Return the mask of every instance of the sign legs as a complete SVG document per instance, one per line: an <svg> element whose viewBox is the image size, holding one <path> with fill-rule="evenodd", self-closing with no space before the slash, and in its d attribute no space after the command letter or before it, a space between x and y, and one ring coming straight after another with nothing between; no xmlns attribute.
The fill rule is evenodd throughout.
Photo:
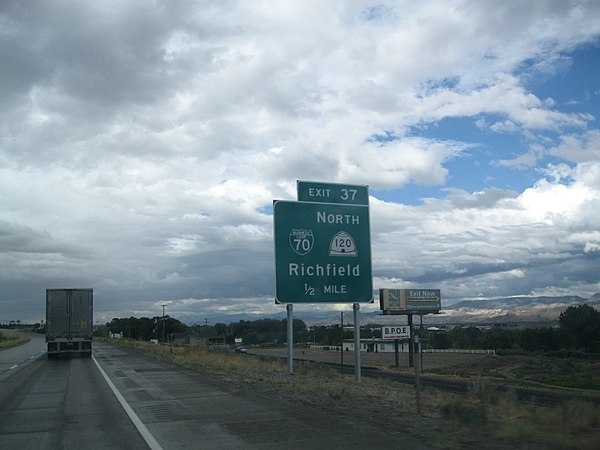
<svg viewBox="0 0 600 450"><path fill-rule="evenodd" d="M360 341L360 335L359 312L360 307L359 303L353 303L354 321L354 334L355 366L355 379L357 383L361 383L361 376Z"/></svg>
<svg viewBox="0 0 600 450"><path fill-rule="evenodd" d="M413 316L412 314L408 314L408 325L410 329L409 348L409 367L414 367L414 344L415 342L414 337L413 320Z"/></svg>
<svg viewBox="0 0 600 450"><path fill-rule="evenodd" d="M417 414L422 416L421 399L421 360L419 356L421 353L421 345L419 337L416 337L414 340L416 348L417 356L415 359L415 366L414 364L415 372L415 384L416 402Z"/></svg>
<svg viewBox="0 0 600 450"><path fill-rule="evenodd" d="M342 310L340 313L340 322L341 334L340 339L341 343L340 347L341 365L341 373L343 377L344 371L344 323L343 316L344 312Z"/></svg>
<svg viewBox="0 0 600 450"><path fill-rule="evenodd" d="M293 375L293 304L286 304L287 314L287 335L288 353L287 351L288 359L288 374Z"/></svg>

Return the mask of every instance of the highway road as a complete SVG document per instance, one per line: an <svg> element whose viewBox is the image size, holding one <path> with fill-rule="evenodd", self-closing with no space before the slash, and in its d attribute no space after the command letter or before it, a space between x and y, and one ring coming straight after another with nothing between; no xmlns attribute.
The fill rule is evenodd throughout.
<svg viewBox="0 0 600 450"><path fill-rule="evenodd" d="M43 356L16 370L0 384L0 449L136 449L140 448L167 449L315 449L405 448L418 449L426 447L413 439L382 433L371 423L351 423L316 410L265 397L257 393L241 390L190 371L155 361L105 343L95 342L94 356L90 358L47 359Z"/></svg>
<svg viewBox="0 0 600 450"><path fill-rule="evenodd" d="M29 333L22 333L12 330L3 329L1 333L17 335L30 339L28 343L15 347L0 351L0 383L5 379L12 375L13 372L31 363L41 355L45 353L46 349L45 339L44 335Z"/></svg>
<svg viewBox="0 0 600 450"><path fill-rule="evenodd" d="M88 358L47 359L44 351L38 358L18 366L0 384L0 448L24 450L31 449L147 449L147 444L137 431L92 360ZM5 358L4 352L18 353L18 347L0 352L1 358Z"/></svg>

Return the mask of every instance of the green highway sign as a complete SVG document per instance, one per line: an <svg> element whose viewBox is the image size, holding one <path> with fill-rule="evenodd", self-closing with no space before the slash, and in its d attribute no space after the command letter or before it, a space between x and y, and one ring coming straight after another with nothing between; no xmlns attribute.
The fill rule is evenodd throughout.
<svg viewBox="0 0 600 450"><path fill-rule="evenodd" d="M297 181L297 201L344 204L350 204L368 206L369 202L368 186L360 185L349 185L332 183L328 183L305 181Z"/></svg>
<svg viewBox="0 0 600 450"><path fill-rule="evenodd" d="M373 301L371 264L371 254L369 216L369 207L362 205L283 201L274 200L273 204L275 249L276 283L275 303L352 303Z"/></svg>

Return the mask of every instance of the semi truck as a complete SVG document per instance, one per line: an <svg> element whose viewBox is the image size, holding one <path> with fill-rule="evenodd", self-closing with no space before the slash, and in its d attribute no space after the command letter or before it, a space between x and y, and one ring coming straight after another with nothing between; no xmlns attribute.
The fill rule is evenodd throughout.
<svg viewBox="0 0 600 450"><path fill-rule="evenodd" d="M93 309L93 288L78 288L76 289L46 289L46 337L48 358L56 357L62 354L77 354L88 357L92 355Z"/></svg>

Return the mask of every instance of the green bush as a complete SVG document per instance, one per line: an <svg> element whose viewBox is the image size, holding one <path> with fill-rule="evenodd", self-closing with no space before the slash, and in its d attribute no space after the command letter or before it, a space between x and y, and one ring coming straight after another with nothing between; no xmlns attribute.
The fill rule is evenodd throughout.
<svg viewBox="0 0 600 450"><path fill-rule="evenodd" d="M557 351L552 351L544 353L544 356L562 358L588 359L591 360L596 359L600 359L600 353L593 353L577 351L567 350L559 350Z"/></svg>
<svg viewBox="0 0 600 450"><path fill-rule="evenodd" d="M484 426L487 422L487 414L484 406L480 404L469 403L464 401L457 400L440 405L440 412L443 418L454 420L459 423L466 426Z"/></svg>

